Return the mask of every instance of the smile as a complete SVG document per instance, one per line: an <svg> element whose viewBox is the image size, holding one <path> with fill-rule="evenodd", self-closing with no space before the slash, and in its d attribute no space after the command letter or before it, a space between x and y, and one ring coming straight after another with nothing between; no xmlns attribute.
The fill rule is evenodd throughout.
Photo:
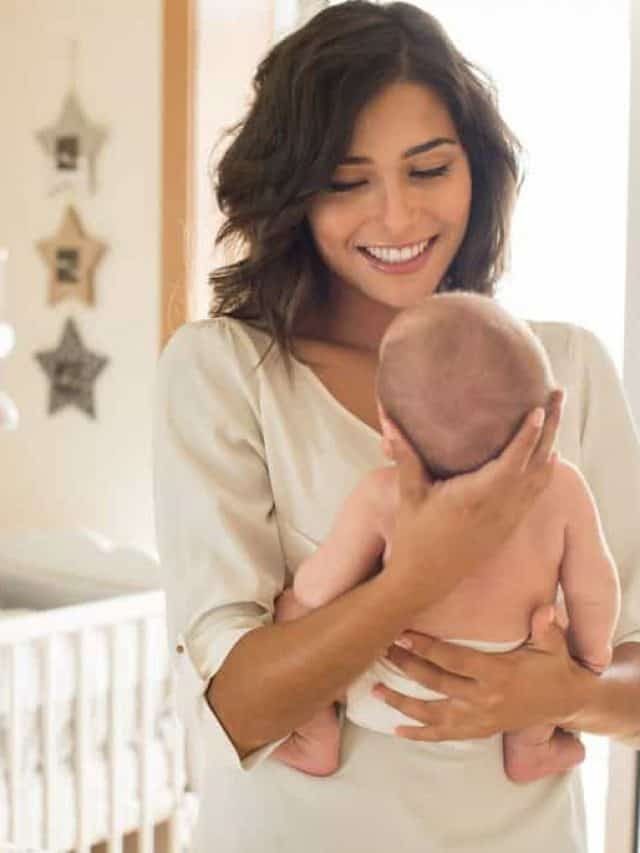
<svg viewBox="0 0 640 853"><path fill-rule="evenodd" d="M405 263L419 256L429 245L431 240L424 241L400 248L390 247L374 247L365 246L359 247L361 251L366 253L372 257L389 264L400 263Z"/></svg>

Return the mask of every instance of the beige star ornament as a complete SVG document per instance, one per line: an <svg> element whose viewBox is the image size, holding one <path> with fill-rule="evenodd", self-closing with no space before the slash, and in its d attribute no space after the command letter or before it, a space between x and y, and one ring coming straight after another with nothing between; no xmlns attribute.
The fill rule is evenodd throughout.
<svg viewBox="0 0 640 853"><path fill-rule="evenodd" d="M53 305L65 299L77 299L89 305L95 305L94 284L93 277L96 266L107 248L105 244L91 237L84 232L78 215L72 206L68 206L62 222L58 230L52 237L39 241L36 246L49 268L50 273L48 302Z"/></svg>
<svg viewBox="0 0 640 853"><path fill-rule="evenodd" d="M37 132L36 136L48 157L49 167L50 195L65 189L79 189L81 184L85 184L92 195L96 188L96 157L107 136L106 128L91 122L84 113L74 92L70 91L65 98L59 118L55 123Z"/></svg>

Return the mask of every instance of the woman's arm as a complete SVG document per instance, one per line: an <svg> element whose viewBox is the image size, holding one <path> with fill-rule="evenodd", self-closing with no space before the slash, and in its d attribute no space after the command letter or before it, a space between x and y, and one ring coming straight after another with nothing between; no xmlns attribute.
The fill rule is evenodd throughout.
<svg viewBox="0 0 640 853"><path fill-rule="evenodd" d="M351 682L384 652L414 615L449 592L478 561L478 554L491 553L512 531L551 476L550 452L559 419L561 395L543 427L531 415L499 458L478 471L446 484L432 484L416 456L409 452L399 435L395 444L400 498L396 524L403 547L395 549L382 573L333 602L297 620L266 627L247 634L235 645L206 691L208 700L241 756L285 735L309 720L319 709L337 700Z"/></svg>
<svg viewBox="0 0 640 853"><path fill-rule="evenodd" d="M578 730L596 734L607 735L640 749L640 643L632 642L622 644L615 648L612 663L601 676L585 679L584 686L578 690L576 698L576 711L565 720L565 725Z"/></svg>
<svg viewBox="0 0 640 853"><path fill-rule="evenodd" d="M246 770L258 763L290 733L339 696L351 681L380 655L417 611L442 597L477 564L476 550L494 551L520 520L550 476L549 454L558 419L549 415L543 431L529 417L502 456L479 472L459 478L456 487L431 490L422 466L399 460L400 502L396 526L422 547L398 549L380 575L297 621L272 625L274 602L284 587L285 571L260 421L259 375L253 368L259 354L239 323L221 319L187 325L177 332L163 353L156 380L154 427L154 489L157 541L166 584L170 645L186 652L174 658L180 681L178 698L183 719L195 729L195 744L205 737L221 763L238 766L240 756L264 747L239 765Z"/></svg>
<svg viewBox="0 0 640 853"><path fill-rule="evenodd" d="M270 625L245 634L233 648L208 687L207 700L242 757L265 744L277 740L305 723L319 710L337 700L351 682L385 651L418 610L405 593L398 595L386 577L379 575L331 602L294 621Z"/></svg>
<svg viewBox="0 0 640 853"><path fill-rule="evenodd" d="M554 724L573 730L605 735L618 739L636 748L640 748L640 643L625 643L614 649L613 661L602 675L596 675L570 658L563 632L554 624L543 625L540 618L530 644L516 651L499 655L490 655L441 641L413 632L406 632L413 645L410 653L394 645L389 652L388 658L414 680L449 697L445 700L429 702L413 699L383 686L375 690L379 698L417 721L415 726L400 727L396 734L411 739L425 741L460 740L483 737L540 724ZM534 613L535 622L545 608Z"/></svg>

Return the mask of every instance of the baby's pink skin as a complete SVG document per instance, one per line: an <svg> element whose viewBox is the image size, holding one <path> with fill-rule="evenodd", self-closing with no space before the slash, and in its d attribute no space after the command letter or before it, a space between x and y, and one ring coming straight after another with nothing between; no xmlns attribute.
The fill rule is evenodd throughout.
<svg viewBox="0 0 640 853"><path fill-rule="evenodd" d="M332 705L318 711L307 724L299 727L281 744L272 752L270 757L304 773L316 776L325 776L333 774L339 768L340 728L335 707ZM302 604L297 600L292 588L287 586L275 601L274 622L292 621L306 615L311 609Z"/></svg>
<svg viewBox="0 0 640 853"><path fill-rule="evenodd" d="M540 542L539 530L545 531L546 550L526 545L506 549L483 572L480 580L469 579L408 628L437 636L470 636L482 640L505 640L527 634L531 611L540 605L541 588L545 590L543 600L553 601L560 580L567 610L558 614L566 627L570 651L575 658L600 673L611 659L611 637L619 606L617 574L600 529L593 499L579 470L567 463L559 463L553 486L538 509L537 536L522 540ZM276 601L276 622L300 618L315 607L322 606L364 580L370 572L376 556L387 553L392 528L386 511L379 511L389 500L371 500L372 491L386 496L395 469L387 468L371 472L347 498L326 540L297 569L293 590L287 588ZM583 747L577 739L548 725L504 734L505 770L512 781L525 782L570 769L583 759ZM337 768L339 748L339 725L332 704L271 754L302 771L324 776ZM505 566L514 566L520 569L520 585L504 584ZM512 623L495 622L495 613L512 614ZM497 637L496 630L508 631L508 636ZM498 585L488 580L497 572ZM528 587L527 579L538 586ZM541 577L546 585L540 588Z"/></svg>

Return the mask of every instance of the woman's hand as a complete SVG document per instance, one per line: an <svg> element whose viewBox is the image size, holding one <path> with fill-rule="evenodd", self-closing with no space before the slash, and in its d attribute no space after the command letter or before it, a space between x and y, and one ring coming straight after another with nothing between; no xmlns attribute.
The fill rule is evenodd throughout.
<svg viewBox="0 0 640 853"><path fill-rule="evenodd" d="M572 722L586 702L596 676L573 660L569 655L564 632L553 620L553 607L544 605L533 612L531 638L521 647L509 653L489 654L437 640L417 632L405 632L412 645L411 653L392 645L387 658L401 668L408 677L426 687L446 695L447 699L431 701L418 699L401 694L383 685L374 687L374 695L416 721L416 726L397 726L395 734L409 739L427 741L458 740L487 737L500 732L518 730L532 725L549 724L571 727Z"/></svg>
<svg viewBox="0 0 640 853"><path fill-rule="evenodd" d="M546 421L541 407L530 413L513 439L498 457L474 472L443 481L432 481L418 456L396 425L383 416L383 428L397 466L399 501L392 537L392 553L382 573L397 592L404 593L417 609L425 608L446 595L457 583L496 551L516 528L550 480L556 456L552 448L561 414L563 391L553 392Z"/></svg>

